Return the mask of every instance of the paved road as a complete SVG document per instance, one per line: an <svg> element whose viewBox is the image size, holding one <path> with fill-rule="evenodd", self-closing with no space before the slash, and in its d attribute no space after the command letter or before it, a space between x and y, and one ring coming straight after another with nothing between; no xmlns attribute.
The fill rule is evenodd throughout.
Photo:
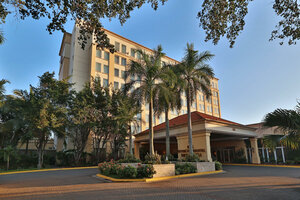
<svg viewBox="0 0 300 200"><path fill-rule="evenodd" d="M241 199L252 200L300 200L300 169L285 168L225 166L226 173L206 176L176 179L161 182L149 183L112 183L96 177L97 169L88 169L61 171L40 172L23 174L5 175L0 176L0 200L13 199L73 199L92 199L94 200L99 199L103 200L132 199L147 200L153 199L174 200L178 199L201 200L237 200Z"/></svg>

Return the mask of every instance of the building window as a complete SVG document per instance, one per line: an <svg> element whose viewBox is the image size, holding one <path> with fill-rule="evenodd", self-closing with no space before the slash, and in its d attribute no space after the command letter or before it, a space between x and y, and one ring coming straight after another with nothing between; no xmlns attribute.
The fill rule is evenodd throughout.
<svg viewBox="0 0 300 200"><path fill-rule="evenodd" d="M109 52L104 52L104 59L108 61L109 59Z"/></svg>
<svg viewBox="0 0 300 200"><path fill-rule="evenodd" d="M121 83L121 89L123 90L125 86L125 84Z"/></svg>
<svg viewBox="0 0 300 200"><path fill-rule="evenodd" d="M115 50L119 52L120 50L120 43L119 42L115 42Z"/></svg>
<svg viewBox="0 0 300 200"><path fill-rule="evenodd" d="M146 110L149 110L149 103L146 103L145 106Z"/></svg>
<svg viewBox="0 0 300 200"><path fill-rule="evenodd" d="M146 122L149 123L149 114L146 114Z"/></svg>
<svg viewBox="0 0 300 200"><path fill-rule="evenodd" d="M141 53L139 52L137 52L137 57L140 61L141 57Z"/></svg>
<svg viewBox="0 0 300 200"><path fill-rule="evenodd" d="M100 77L98 76L95 77L95 82L100 82Z"/></svg>
<svg viewBox="0 0 300 200"><path fill-rule="evenodd" d="M126 46L124 45L122 45L122 53L126 54L127 53L126 50Z"/></svg>
<svg viewBox="0 0 300 200"><path fill-rule="evenodd" d="M119 82L114 82L114 87L115 91L117 89L119 89Z"/></svg>
<svg viewBox="0 0 300 200"><path fill-rule="evenodd" d="M126 66L126 58L122 58L121 60L121 64L122 66Z"/></svg>
<svg viewBox="0 0 300 200"><path fill-rule="evenodd" d="M192 105L192 107L196 109L197 105L196 107L196 103L195 101Z"/></svg>
<svg viewBox="0 0 300 200"><path fill-rule="evenodd" d="M108 86L108 79L103 79L103 86L106 87Z"/></svg>
<svg viewBox="0 0 300 200"><path fill-rule="evenodd" d="M108 74L109 72L109 66L108 65L104 65L103 69L105 74Z"/></svg>
<svg viewBox="0 0 300 200"><path fill-rule="evenodd" d="M217 115L218 113L218 109L216 108L215 107L214 111Z"/></svg>
<svg viewBox="0 0 300 200"><path fill-rule="evenodd" d="M131 48L131 56L135 58L135 49Z"/></svg>
<svg viewBox="0 0 300 200"><path fill-rule="evenodd" d="M164 117L161 115L159 118L159 123L163 123L164 121Z"/></svg>
<svg viewBox="0 0 300 200"><path fill-rule="evenodd" d="M117 77L119 77L119 69L114 69L114 75Z"/></svg>
<svg viewBox="0 0 300 200"><path fill-rule="evenodd" d="M124 72L122 69L121 74L121 76L125 81L126 77L125 70Z"/></svg>
<svg viewBox="0 0 300 200"><path fill-rule="evenodd" d="M212 110L211 106L207 106L207 110L208 112L212 112Z"/></svg>
<svg viewBox="0 0 300 200"><path fill-rule="evenodd" d="M206 100L208 101L207 102L211 104L211 98L210 98Z"/></svg>
<svg viewBox="0 0 300 200"><path fill-rule="evenodd" d="M120 57L116 55L115 56L115 64L119 64Z"/></svg>
<svg viewBox="0 0 300 200"><path fill-rule="evenodd" d="M101 63L96 62L96 70L97 72L101 72Z"/></svg>
<svg viewBox="0 0 300 200"><path fill-rule="evenodd" d="M102 51L98 49L96 51L96 57L101 58L102 56Z"/></svg>

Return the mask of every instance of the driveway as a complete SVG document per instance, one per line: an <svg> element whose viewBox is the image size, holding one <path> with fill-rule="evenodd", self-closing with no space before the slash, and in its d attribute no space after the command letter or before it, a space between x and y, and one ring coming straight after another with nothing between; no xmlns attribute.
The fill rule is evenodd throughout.
<svg viewBox="0 0 300 200"><path fill-rule="evenodd" d="M146 200L151 199L176 200L174 199L221 200L249 199L258 200L272 200L276 199L283 200L300 200L300 169L286 168L256 167L242 166L224 166L226 173L188 178L172 179L167 181L150 183L112 183L96 177L97 169L87 169L60 171L41 172L18 174L0 176L0 199L78 199L99 199L103 200L110 199L114 200L121 199L141 199Z"/></svg>

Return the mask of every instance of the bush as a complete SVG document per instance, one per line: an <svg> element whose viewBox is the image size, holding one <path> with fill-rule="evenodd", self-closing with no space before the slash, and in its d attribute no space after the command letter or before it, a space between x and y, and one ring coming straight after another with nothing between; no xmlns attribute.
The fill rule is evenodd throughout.
<svg viewBox="0 0 300 200"><path fill-rule="evenodd" d="M145 161L142 163L149 164L161 164L161 156L156 152L152 155L151 155L147 153L147 155L145 157Z"/></svg>
<svg viewBox="0 0 300 200"><path fill-rule="evenodd" d="M197 168L192 164L190 163L186 163L184 164L176 164L175 167L175 171L176 175L183 174L195 173L197 172Z"/></svg>
<svg viewBox="0 0 300 200"><path fill-rule="evenodd" d="M222 163L221 163L217 161L215 161L215 170L222 170Z"/></svg>
<svg viewBox="0 0 300 200"><path fill-rule="evenodd" d="M110 175L119 175L120 171L122 171L122 167L121 165L116 163L112 160L109 162L104 162L99 164L98 167L101 174L109 176Z"/></svg>
<svg viewBox="0 0 300 200"><path fill-rule="evenodd" d="M137 169L135 167L129 166L125 166L127 167L121 167L120 171L119 169L119 173L118 175L122 178L136 178L137 174Z"/></svg>
<svg viewBox="0 0 300 200"><path fill-rule="evenodd" d="M193 154L191 155L190 154L186 155L186 157L184 159L185 162L202 162L197 154Z"/></svg>
<svg viewBox="0 0 300 200"><path fill-rule="evenodd" d="M138 159L133 156L135 155L127 154L124 159L121 159L117 162L120 163L139 163L142 161Z"/></svg>
<svg viewBox="0 0 300 200"><path fill-rule="evenodd" d="M152 178L153 176L156 172L154 169L153 165L148 164L143 166L139 164L137 170L137 177L140 178Z"/></svg>
<svg viewBox="0 0 300 200"><path fill-rule="evenodd" d="M176 161L179 159L175 158L171 153L168 157L168 161ZM166 155L162 155L164 156L161 156L161 160L164 161L166 161Z"/></svg>

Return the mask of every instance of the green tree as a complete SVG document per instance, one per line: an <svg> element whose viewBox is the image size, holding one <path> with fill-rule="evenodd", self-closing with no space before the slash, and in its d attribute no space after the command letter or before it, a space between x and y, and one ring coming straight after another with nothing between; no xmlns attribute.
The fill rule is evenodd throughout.
<svg viewBox="0 0 300 200"><path fill-rule="evenodd" d="M4 43L5 40L4 35L2 30L0 28L0 45Z"/></svg>
<svg viewBox="0 0 300 200"><path fill-rule="evenodd" d="M10 160L11 156L15 153L15 148L10 145L9 145L3 149L4 157L4 159L7 163L7 170L9 170L10 166Z"/></svg>
<svg viewBox="0 0 300 200"><path fill-rule="evenodd" d="M74 20L80 28L80 34L79 39L82 47L85 47L88 38L94 33L95 40L100 47L106 47L114 51L113 46L109 42L107 36L102 29L102 25L100 19L106 18L110 19L117 18L123 25L129 17L131 12L136 8L140 8L146 2L150 4L155 11L158 7L159 3L165 4L163 3L167 0L123 0L101 1L57 1L47 0L43 1L5 0L0 2L0 24L5 22L5 20L8 14L13 14L16 16L20 16L20 19L32 18L36 20L43 18L47 18L51 20L47 27L47 31L51 34L55 31L60 31L65 32L65 24L70 20Z"/></svg>
<svg viewBox="0 0 300 200"><path fill-rule="evenodd" d="M174 70L178 77L178 83L186 95L187 108L188 116L188 124L189 152L192 156L193 152L192 141L192 134L191 111L191 105L194 101L198 91L202 91L208 98L211 94L210 87L210 80L214 75L213 70L206 62L210 60L214 55L207 51L200 53L196 50L194 50L194 44L187 44L185 55L181 63L176 66Z"/></svg>
<svg viewBox="0 0 300 200"><path fill-rule="evenodd" d="M161 81L156 89L159 90L154 92L156 94L154 102L154 109L157 116L161 116L163 112L165 114L166 132L166 158L168 161L168 158L170 154L170 145L169 124L169 111L171 110L175 110L179 111L181 108L181 99L180 92L181 88L179 86L177 81L177 77L173 70L174 66L172 65L165 65L164 67L163 65L164 71L164 72L161 77Z"/></svg>
<svg viewBox="0 0 300 200"><path fill-rule="evenodd" d="M81 91L74 93L74 96L68 107L69 112L68 113L69 118L68 131L68 135L71 139L74 146L74 154L75 164L79 166L82 161L84 153L87 146L87 142L90 135L92 131L94 126L96 125L96 121L99 115L98 111L95 107L95 100L92 88L90 83L87 83Z"/></svg>
<svg viewBox="0 0 300 200"><path fill-rule="evenodd" d="M283 133L283 135L281 136L273 136L267 137L264 139L264 143L265 143L271 147L275 147L273 146L279 143L283 145L292 149L298 149L300 146L300 103L298 103L298 104L295 109L296 110L282 109L277 109L274 111L266 115L263 121L265 127L277 127L276 129Z"/></svg>
<svg viewBox="0 0 300 200"><path fill-rule="evenodd" d="M126 87L132 88L133 86L137 87L131 92L135 99L140 99L140 104L145 102L149 104L149 137L150 155L154 155L153 131L153 100L155 96L154 92L155 92L162 75L164 72L163 68L161 64L162 62L161 58L165 55L162 51L161 44L157 48L153 50L153 54L150 55L145 52L141 50L137 50L137 54L141 55L141 59L137 61L132 61L129 68L127 72L128 76L135 77Z"/></svg>
<svg viewBox="0 0 300 200"><path fill-rule="evenodd" d="M38 153L38 163L37 167L40 168L43 166L43 160L45 147L53 133L60 137L65 136L66 114L67 113L66 106L66 102L69 102L70 94L69 90L71 86L67 80L57 81L59 80L54 79L54 73L45 72L40 78L38 87L30 86L30 92L24 91L17 93L17 97L21 99L27 99L30 109L23 113L24 119L28 125L28 129L32 134L35 140Z"/></svg>
<svg viewBox="0 0 300 200"><path fill-rule="evenodd" d="M226 37L230 43L230 47L233 47L235 41L239 35L243 30L245 25L245 18L248 13L248 9L249 3L254 0L204 0L202 4L202 9L198 13L198 17L200 21L200 25L204 30L206 34L206 41L212 40L213 44L217 44L221 37ZM296 0L274 0L273 3L273 8L275 12L281 19L276 26L274 31L272 31L270 40L279 39L282 41L280 43L281 45L286 38L288 40L288 44L296 44L296 41L300 39L300 27L299 23L300 17L300 3Z"/></svg>
<svg viewBox="0 0 300 200"><path fill-rule="evenodd" d="M0 80L0 105L1 107L1 103L4 99L5 89L4 85L7 83L9 83L9 81L4 79Z"/></svg>

